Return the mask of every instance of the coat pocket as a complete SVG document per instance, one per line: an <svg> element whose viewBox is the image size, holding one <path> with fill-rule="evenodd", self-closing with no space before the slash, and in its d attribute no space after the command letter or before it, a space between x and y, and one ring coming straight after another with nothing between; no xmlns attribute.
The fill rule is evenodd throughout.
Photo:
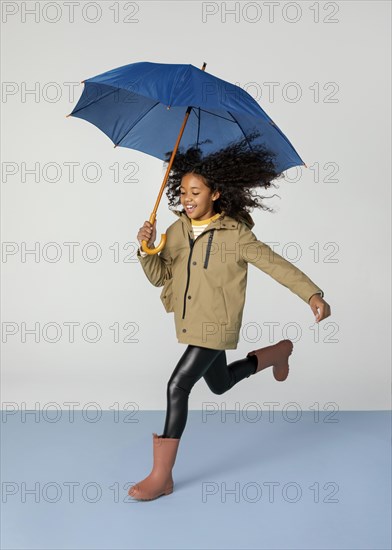
<svg viewBox="0 0 392 550"><path fill-rule="evenodd" d="M221 323L228 323L228 317L226 303L224 295L223 288L221 287L214 287L214 302L213 307L218 320Z"/></svg>
<svg viewBox="0 0 392 550"><path fill-rule="evenodd" d="M174 306L173 291L172 287L173 279L172 277L165 281L160 297L163 304L165 308L166 312L173 312L174 310Z"/></svg>

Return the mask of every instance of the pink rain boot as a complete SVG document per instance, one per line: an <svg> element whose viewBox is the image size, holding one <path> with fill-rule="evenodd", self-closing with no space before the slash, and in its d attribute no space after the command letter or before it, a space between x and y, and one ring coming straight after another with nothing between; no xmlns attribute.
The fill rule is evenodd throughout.
<svg viewBox="0 0 392 550"><path fill-rule="evenodd" d="M283 381L287 378L289 371L288 359L292 352L293 348L293 344L290 340L286 339L280 341L276 344L272 345L256 350L249 352L246 356L256 355L258 363L256 373L270 366L273 366L273 372L274 378L278 381Z"/></svg>
<svg viewBox="0 0 392 550"><path fill-rule="evenodd" d="M138 500L152 500L162 495L168 495L173 492L173 484L172 469L174 465L180 439L168 438L163 438L155 433L153 433L153 467L149 475L144 479L131 487L128 492L130 496Z"/></svg>

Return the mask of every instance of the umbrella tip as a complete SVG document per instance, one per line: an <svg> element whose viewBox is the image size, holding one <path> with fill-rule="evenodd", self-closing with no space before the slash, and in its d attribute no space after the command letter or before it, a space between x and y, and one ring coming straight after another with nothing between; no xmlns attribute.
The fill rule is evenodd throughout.
<svg viewBox="0 0 392 550"><path fill-rule="evenodd" d="M305 168L307 168L309 167L305 164L307 163L303 163L303 166L304 164Z"/></svg>

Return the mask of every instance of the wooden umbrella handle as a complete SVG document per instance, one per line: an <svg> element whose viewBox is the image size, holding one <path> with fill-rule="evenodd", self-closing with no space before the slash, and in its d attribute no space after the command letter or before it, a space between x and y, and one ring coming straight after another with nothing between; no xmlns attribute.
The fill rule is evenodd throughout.
<svg viewBox="0 0 392 550"><path fill-rule="evenodd" d="M188 119L193 106L188 106L185 116L172 153L163 181L160 189L152 212L148 221L153 225L155 221L157 209L163 193L163 191L166 185L173 162ZM148 240L142 240L141 249L148 254L155 254L161 251L165 246L167 237L165 233L161 234L161 238L160 242L158 246L154 248L148 248ZM204 62L201 70L205 71L206 63ZM170 109L169 105L166 109Z"/></svg>

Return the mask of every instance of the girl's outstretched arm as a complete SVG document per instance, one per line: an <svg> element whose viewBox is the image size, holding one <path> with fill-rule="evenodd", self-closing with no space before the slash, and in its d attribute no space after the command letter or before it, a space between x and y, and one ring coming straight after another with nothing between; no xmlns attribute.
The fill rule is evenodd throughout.
<svg viewBox="0 0 392 550"><path fill-rule="evenodd" d="M288 288L308 304L311 297L317 293L323 298L324 294L323 290L316 285L308 276L290 262L275 252L267 245L258 239L252 231L244 224L242 224L239 237L240 253L243 260L252 264L269 275L282 285Z"/></svg>

